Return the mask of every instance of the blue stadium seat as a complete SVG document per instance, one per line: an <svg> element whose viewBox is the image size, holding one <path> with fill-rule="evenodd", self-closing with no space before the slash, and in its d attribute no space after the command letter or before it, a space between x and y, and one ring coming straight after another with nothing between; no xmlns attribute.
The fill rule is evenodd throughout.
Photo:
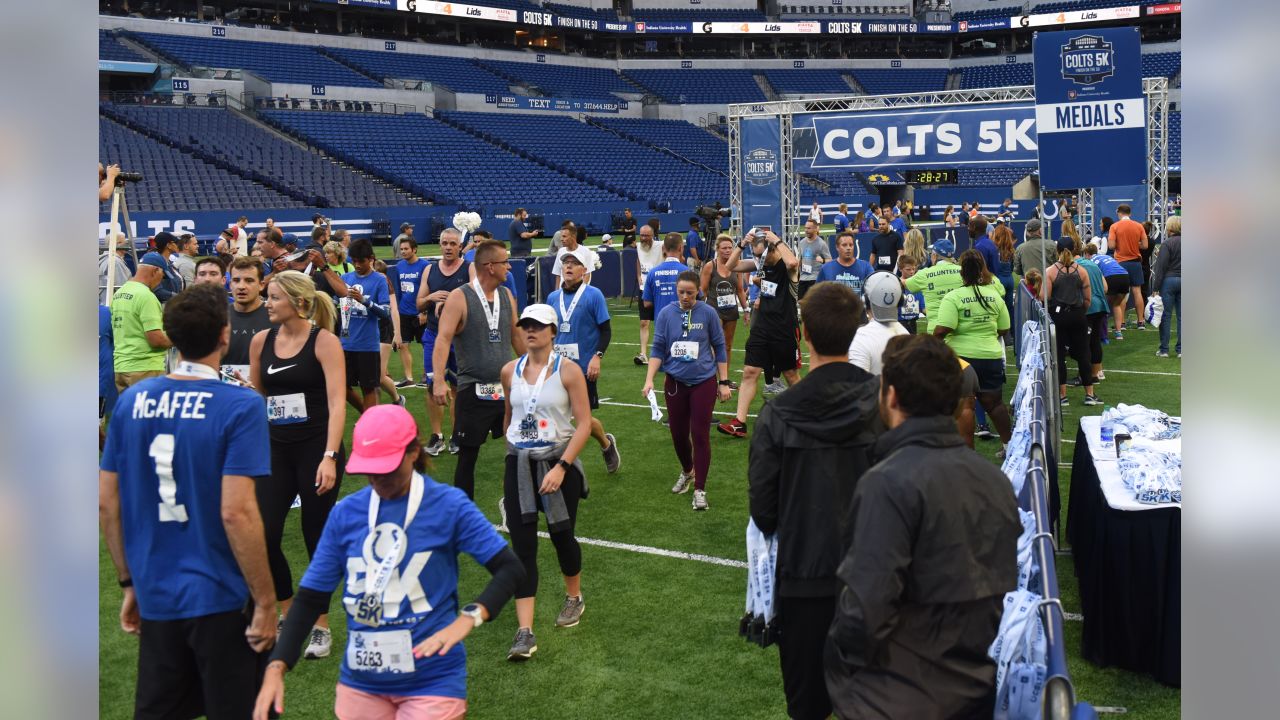
<svg viewBox="0 0 1280 720"><path fill-rule="evenodd" d="M132 33L128 36L135 39L148 47L189 67L195 66L247 70L274 82L361 87L382 87L381 83L363 75L307 46L291 44L260 42L149 33Z"/></svg>
<svg viewBox="0 0 1280 720"><path fill-rule="evenodd" d="M1026 86L1034 84L1033 67L1031 63L999 64L972 66L961 68L961 89L996 87Z"/></svg>
<svg viewBox="0 0 1280 720"><path fill-rule="evenodd" d="M628 81L612 69L570 66L551 64L485 60L476 60L477 65L512 82L535 86L552 96L583 98L600 98L615 99L609 93L643 93L644 89Z"/></svg>
<svg viewBox="0 0 1280 720"><path fill-rule="evenodd" d="M928 69L914 69L853 69L849 71L868 94L877 95L941 91L945 89L948 73L946 68Z"/></svg>
<svg viewBox="0 0 1280 720"><path fill-rule="evenodd" d="M728 143L722 138L682 120L666 120L623 118L603 116L589 117L589 122L618 133L636 142L656 148L667 150L689 160L706 166L728 176Z"/></svg>
<svg viewBox="0 0 1280 720"><path fill-rule="evenodd" d="M1020 6L1006 6L1008 7L990 8L957 12L952 14L952 20L958 22L964 22L980 20L1006 18L1017 16L1022 14L1022 10Z"/></svg>
<svg viewBox="0 0 1280 720"><path fill-rule="evenodd" d="M149 62L147 58L121 43L111 31L99 29L98 33L99 55L100 60L132 62Z"/></svg>
<svg viewBox="0 0 1280 720"><path fill-rule="evenodd" d="M627 78L671 103L716 103L761 102L768 100L755 80L752 70L696 70L692 69L674 70L637 70L624 71Z"/></svg>
<svg viewBox="0 0 1280 720"><path fill-rule="evenodd" d="M781 94L838 94L849 95L855 92L844 79L844 71L831 69L771 69L760 71L775 91Z"/></svg>
<svg viewBox="0 0 1280 720"><path fill-rule="evenodd" d="M509 93L509 82L468 59L455 57L423 55L406 53L332 48L325 51L331 55L369 75L381 79L400 79L430 81L457 92L482 93Z"/></svg>

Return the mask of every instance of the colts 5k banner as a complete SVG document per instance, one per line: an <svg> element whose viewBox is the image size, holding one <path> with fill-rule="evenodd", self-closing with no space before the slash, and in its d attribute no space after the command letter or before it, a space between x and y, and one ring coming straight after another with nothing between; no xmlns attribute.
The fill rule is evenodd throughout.
<svg viewBox="0 0 1280 720"><path fill-rule="evenodd" d="M781 192L783 179L781 172L781 142L780 121L778 117L744 118L740 120L741 146L741 166L740 171L742 194L742 227L744 233L756 226L769 226L780 237L785 237L782 219Z"/></svg>

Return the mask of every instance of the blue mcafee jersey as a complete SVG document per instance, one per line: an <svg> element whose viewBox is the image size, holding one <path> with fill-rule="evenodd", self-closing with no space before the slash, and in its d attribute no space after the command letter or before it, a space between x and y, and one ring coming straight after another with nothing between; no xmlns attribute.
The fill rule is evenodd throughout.
<svg viewBox="0 0 1280 720"><path fill-rule="evenodd" d="M375 309L352 300L350 304L351 310L348 331L341 339L341 345L345 351L371 352L380 352L380 334L378 314ZM390 298L386 276L378 272L371 272L363 277L354 271L342 275L342 280L350 287L359 287L364 298L372 305L376 305L385 312L390 313Z"/></svg>
<svg viewBox="0 0 1280 720"><path fill-rule="evenodd" d="M653 303L654 318L667 305L677 302L676 287L679 274L690 269L686 265L677 260L669 258L662 263L653 268L647 275L643 290L642 299Z"/></svg>
<svg viewBox="0 0 1280 720"><path fill-rule="evenodd" d="M394 266L395 272L389 274L396 283L396 290L398 298L398 312L402 315L417 315L416 298L426 273L429 264L427 260L419 258L416 262L410 263L402 259Z"/></svg>
<svg viewBox="0 0 1280 720"><path fill-rule="evenodd" d="M600 333L598 326L610 320L607 303L603 294L600 290L583 282L576 291L564 297L563 301L564 309L568 310L577 294L584 294L570 316L571 332L561 332L559 325L564 322L564 316L561 310L561 298L564 293L563 289L557 289L548 296L547 303L556 310L558 324L556 330L555 346L559 349L572 345L576 353L576 358L569 352L561 353L578 363L585 373L590 360L599 348Z"/></svg>
<svg viewBox="0 0 1280 720"><path fill-rule="evenodd" d="M229 544L222 520L222 476L267 477L271 472L269 437L264 398L252 390L214 380L179 380L159 376L134 385L119 396L108 431L100 468L119 475L122 536L142 618L155 621L184 619L241 609L249 599L248 589Z"/></svg>
<svg viewBox="0 0 1280 720"><path fill-rule="evenodd" d="M854 263L848 267L841 265L837 259L824 263L819 270L816 278L817 282L828 281L833 281L845 284L855 292L861 295L865 281L874 271L870 263L861 259L855 259Z"/></svg>
<svg viewBox="0 0 1280 720"><path fill-rule="evenodd" d="M105 403L105 407L113 407L117 395L114 382L113 346L113 337L110 308L99 304L99 396Z"/></svg>
<svg viewBox="0 0 1280 720"><path fill-rule="evenodd" d="M339 501L328 518L319 545L299 585L328 594L345 579L342 591L349 632L391 632L410 629L414 646L454 621L458 615L458 555L464 552L485 565L508 545L462 490L424 478L424 493L418 510L408 530L402 527L408 511L409 494L380 502L374 533L370 531L368 515L372 490L367 486ZM466 652L460 643L446 655L415 658L413 673L380 673L351 670L344 651L339 682L366 692L378 694L466 697ZM390 551L391 539L402 531L407 538L405 549L383 592L383 624L375 629L355 621L351 614L364 590L367 576L384 560L381 554Z"/></svg>

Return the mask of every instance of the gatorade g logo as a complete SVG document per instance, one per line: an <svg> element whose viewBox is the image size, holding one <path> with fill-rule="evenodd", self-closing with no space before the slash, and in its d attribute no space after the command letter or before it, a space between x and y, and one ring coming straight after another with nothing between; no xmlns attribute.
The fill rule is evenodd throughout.
<svg viewBox="0 0 1280 720"><path fill-rule="evenodd" d="M750 184L760 186L767 185L777 180L778 176L778 159L776 151L766 148L758 148L746 154L743 164L743 175Z"/></svg>
<svg viewBox="0 0 1280 720"><path fill-rule="evenodd" d="M1073 38L1061 47L1061 74L1063 79L1070 80L1079 85L1095 85L1115 74L1113 45L1098 36L1082 35Z"/></svg>
<svg viewBox="0 0 1280 720"><path fill-rule="evenodd" d="M409 599L412 611L418 614L429 612L432 608L420 583L420 577L432 553L428 551L414 553L402 570L400 566L407 551L407 540L403 529L393 523L381 523L365 538L361 557L347 557L347 595L358 596L366 591L365 586L369 571L377 567L391 550L399 544L399 552L382 598L389 617L396 617L401 601Z"/></svg>
<svg viewBox="0 0 1280 720"><path fill-rule="evenodd" d="M704 22L702 26L703 33L713 33L712 23L710 22Z"/></svg>
<svg viewBox="0 0 1280 720"><path fill-rule="evenodd" d="M417 6L417 0L407 0L406 7L408 11L412 12L416 12Z"/></svg>

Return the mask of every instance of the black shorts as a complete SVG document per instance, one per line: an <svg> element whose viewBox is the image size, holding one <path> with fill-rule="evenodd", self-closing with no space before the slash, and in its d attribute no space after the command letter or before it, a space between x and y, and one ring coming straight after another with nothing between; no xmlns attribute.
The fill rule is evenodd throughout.
<svg viewBox="0 0 1280 720"><path fill-rule="evenodd" d="M977 374L978 382L978 391L983 392L998 392L1002 389L1006 379L1004 360L999 358L991 359L982 359L964 358Z"/></svg>
<svg viewBox="0 0 1280 720"><path fill-rule="evenodd" d="M586 382L590 407L593 411L599 408L599 403L597 381L587 379Z"/></svg>
<svg viewBox="0 0 1280 720"><path fill-rule="evenodd" d="M1126 275L1118 274L1104 277L1107 287L1107 296L1113 296L1126 295L1129 293L1131 286L1130 278Z"/></svg>
<svg viewBox="0 0 1280 720"><path fill-rule="evenodd" d="M797 299L802 299L808 291L816 282L816 280L802 280L798 282L797 295Z"/></svg>
<svg viewBox="0 0 1280 720"><path fill-rule="evenodd" d="M776 377L786 372L800 368L800 358L797 339L794 334L789 337L780 335L765 337L753 332L748 338L745 348L744 365L761 368L767 376Z"/></svg>
<svg viewBox="0 0 1280 720"><path fill-rule="evenodd" d="M639 313L639 319L653 321L655 318L654 306L647 306L642 299L640 306Z"/></svg>
<svg viewBox="0 0 1280 720"><path fill-rule="evenodd" d="M408 344L416 341L421 342L422 329L419 322L419 317L416 313L411 315L399 314L401 339L402 344Z"/></svg>
<svg viewBox="0 0 1280 720"><path fill-rule="evenodd" d="M360 387L362 391L367 392L371 391L378 387L381 376L381 357L379 352L373 351L344 351L346 367L347 387Z"/></svg>
<svg viewBox="0 0 1280 720"><path fill-rule="evenodd" d="M394 328L390 320L385 320L379 319L379 340L380 344L391 344L394 338Z"/></svg>
<svg viewBox="0 0 1280 720"><path fill-rule="evenodd" d="M259 655L250 648L244 634L249 622L245 612L238 610L183 620L159 621L142 620L139 642L138 667L134 717L142 720L185 719L206 716L211 720L240 719L251 717L262 673L270 653ZM212 690L207 696L204 687Z"/></svg>
<svg viewBox="0 0 1280 720"><path fill-rule="evenodd" d="M505 431L503 424L506 404L501 400L483 400L476 396L475 383L469 383L458 387L455 403L455 419L454 440L460 446L477 447L483 444L491 434L494 439L502 437Z"/></svg>

